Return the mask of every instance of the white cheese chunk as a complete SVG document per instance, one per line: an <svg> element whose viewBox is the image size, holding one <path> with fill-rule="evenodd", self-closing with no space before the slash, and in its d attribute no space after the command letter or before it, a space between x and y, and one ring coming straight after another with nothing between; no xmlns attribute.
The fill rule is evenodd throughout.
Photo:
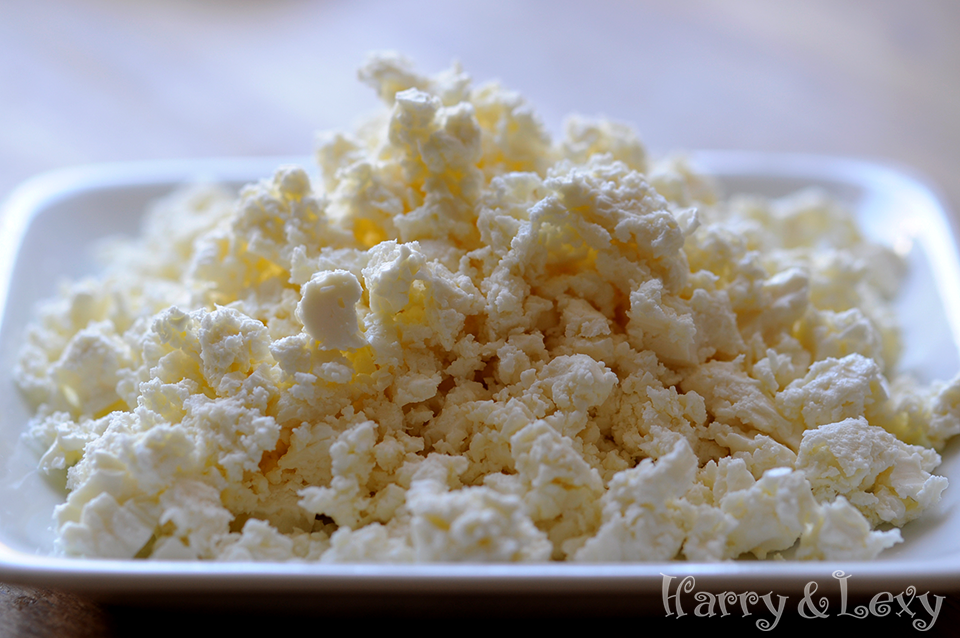
<svg viewBox="0 0 960 638"><path fill-rule="evenodd" d="M297 306L297 316L308 333L319 342L321 350L346 350L359 348L365 346L365 341L360 333L357 315L356 306L361 297L362 291L358 280L352 273L342 270L317 272L302 288L300 301Z"/></svg>

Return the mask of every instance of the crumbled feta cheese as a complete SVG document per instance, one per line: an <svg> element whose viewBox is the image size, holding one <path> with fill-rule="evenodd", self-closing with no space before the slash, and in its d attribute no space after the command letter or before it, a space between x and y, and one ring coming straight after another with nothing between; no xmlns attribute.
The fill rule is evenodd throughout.
<svg viewBox="0 0 960 638"><path fill-rule="evenodd" d="M875 525L903 525L937 504L947 482L933 473L946 440L960 432L960 379L926 388L894 375L900 345L889 304L904 266L891 250L865 242L849 214L815 190L776 200L745 196L727 202L680 157L652 160L628 125L574 116L555 142L524 98L494 83L475 87L459 65L430 78L396 54L378 54L359 72L387 107L353 133L326 133L318 139L319 180L294 165L242 190L237 199L209 185L178 192L148 212L142 239L112 242L104 274L66 286L59 298L44 305L26 334L16 375L25 396L38 409L26 435L39 453L41 471L65 478L69 496L55 511L60 550L74 556L165 559L355 561L723 560L791 551L800 559L867 560L901 540L899 530L877 531Z"/></svg>
<svg viewBox="0 0 960 638"><path fill-rule="evenodd" d="M831 499L841 494L873 524L881 522L903 525L937 502L947 485L947 479L928 473L940 463L940 456L933 450L906 444L881 428L870 425L861 416L805 431L795 467L808 474L818 500Z"/></svg>

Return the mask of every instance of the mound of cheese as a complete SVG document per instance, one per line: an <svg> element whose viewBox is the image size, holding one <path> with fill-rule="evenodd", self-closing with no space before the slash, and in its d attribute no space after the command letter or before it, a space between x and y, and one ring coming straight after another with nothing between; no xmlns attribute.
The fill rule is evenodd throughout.
<svg viewBox="0 0 960 638"><path fill-rule="evenodd" d="M863 240L849 214L815 191L773 201L755 197L719 202L713 185L675 157L652 162L630 127L608 121L571 117L560 140L553 141L525 100L494 83L475 87L458 66L431 78L418 73L399 55L373 55L360 74L387 106L354 132L320 136L318 178L290 165L234 196L209 185L177 192L149 210L141 239L113 243L102 275L74 283L41 308L25 339L16 378L37 411L26 436L42 450L41 469L65 480L70 495L55 513L60 549L71 556L181 559L367 561L576 561L723 560L748 554L816 559L868 559L901 540L898 528L937 502L948 481L932 474L945 440L960 431L960 380L925 388L892 375L900 344L891 306L904 265L892 251Z"/></svg>

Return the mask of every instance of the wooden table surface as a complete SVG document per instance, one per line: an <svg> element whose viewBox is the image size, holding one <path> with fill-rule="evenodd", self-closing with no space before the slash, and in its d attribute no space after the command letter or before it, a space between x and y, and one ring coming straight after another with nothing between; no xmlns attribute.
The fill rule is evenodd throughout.
<svg viewBox="0 0 960 638"><path fill-rule="evenodd" d="M889 0L780 2L760 0L538 2L479 1L450 4L433 0L389 2L213 1L40 0L0 3L0 199L22 180L42 171L82 163L167 158L310 153L314 130L348 126L356 113L374 107L374 97L355 81L355 69L368 49L396 47L433 72L458 57L477 80L496 77L529 97L554 132L567 112L601 113L634 123L652 150L718 148L821 153L871 158L909 167L931 178L954 211L960 211L960 4L952 0L893 1ZM71 594L0 583L0 636L73 636L134 635L145 627L168 629L212 622L240 629L277 622L270 614L106 606ZM945 628L958 619L958 592L941 592L950 596L938 624ZM296 626L317 627L318 618L304 613L287 619Z"/></svg>

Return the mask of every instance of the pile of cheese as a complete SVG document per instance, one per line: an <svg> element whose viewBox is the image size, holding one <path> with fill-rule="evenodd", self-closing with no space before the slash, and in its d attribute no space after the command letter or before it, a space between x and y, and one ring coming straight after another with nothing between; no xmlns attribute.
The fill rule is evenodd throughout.
<svg viewBox="0 0 960 638"><path fill-rule="evenodd" d="M74 283L42 308L25 339L17 372L19 386L37 410L27 436L42 450L41 469L65 480L70 495L55 511L59 548L70 556L180 559L366 561L635 561L786 556L810 559L869 559L901 540L898 528L937 503L948 481L932 474L945 440L960 430L960 380L927 388L890 376L900 347L890 304L904 267L895 253L863 240L849 214L815 191L771 201L757 197L718 202L713 186L678 158L651 161L630 127L574 116L554 142L524 99L494 83L475 87L458 66L429 78L396 55L373 55L360 74L387 106L354 132L320 136L317 177L290 165L235 197L213 187L188 188L150 210L141 239L113 243L102 275Z"/></svg>

